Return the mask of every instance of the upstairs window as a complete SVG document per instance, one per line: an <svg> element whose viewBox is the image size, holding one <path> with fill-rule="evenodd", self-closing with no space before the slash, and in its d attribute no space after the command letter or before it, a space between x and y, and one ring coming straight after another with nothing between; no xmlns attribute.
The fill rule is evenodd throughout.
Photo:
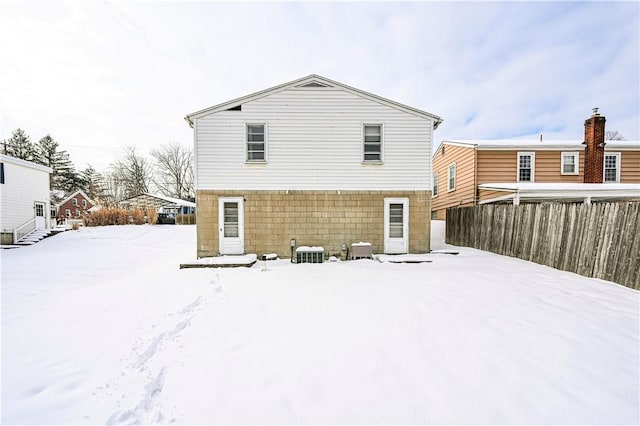
<svg viewBox="0 0 640 426"><path fill-rule="evenodd" d="M606 153L604 160L604 183L616 183L620 181L620 153Z"/></svg>
<svg viewBox="0 0 640 426"><path fill-rule="evenodd" d="M456 188L456 164L454 163L448 167L448 174L447 178L448 182L448 191L450 192L455 190Z"/></svg>
<svg viewBox="0 0 640 426"><path fill-rule="evenodd" d="M246 151L247 153L246 162L266 162L266 126L263 122L259 124L246 124Z"/></svg>
<svg viewBox="0 0 640 426"><path fill-rule="evenodd" d="M87 201L88 200L84 199L82 201L82 206L85 210L87 207Z"/></svg>
<svg viewBox="0 0 640 426"><path fill-rule="evenodd" d="M433 176L433 187L432 191L433 197L436 197L438 194L438 174L436 171Z"/></svg>
<svg viewBox="0 0 640 426"><path fill-rule="evenodd" d="M535 158L535 154L531 152L518 152L518 167L517 171L518 175L518 182L534 182Z"/></svg>
<svg viewBox="0 0 640 426"><path fill-rule="evenodd" d="M578 165L579 163L579 152L561 152L561 175L578 175L579 171Z"/></svg>
<svg viewBox="0 0 640 426"><path fill-rule="evenodd" d="M373 125L364 125L363 158L364 162L382 162L382 125L378 124Z"/></svg>
<svg viewBox="0 0 640 426"><path fill-rule="evenodd" d="M65 216L66 218L70 218L71 216L71 210L69 209L65 209Z"/></svg>
<svg viewBox="0 0 640 426"><path fill-rule="evenodd" d="M78 202L77 198L73 198L72 201L73 206L78 206Z"/></svg>

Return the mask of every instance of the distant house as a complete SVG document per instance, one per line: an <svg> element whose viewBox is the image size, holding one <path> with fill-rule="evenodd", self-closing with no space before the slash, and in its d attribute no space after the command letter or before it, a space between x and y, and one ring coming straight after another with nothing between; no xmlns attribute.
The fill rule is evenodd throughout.
<svg viewBox="0 0 640 426"><path fill-rule="evenodd" d="M37 230L42 230L50 228L49 176L53 169L35 163L0 154L0 226L3 244L14 244L29 234Z"/></svg>
<svg viewBox="0 0 640 426"><path fill-rule="evenodd" d="M68 219L80 219L84 217L95 204L84 191L78 190L68 195L59 203L57 205L55 210L58 223L63 223Z"/></svg>
<svg viewBox="0 0 640 426"><path fill-rule="evenodd" d="M516 140L444 140L433 156L433 178L432 219L445 219L446 208L501 202L518 203L547 201L564 202L591 202L627 199L640 199L640 141L604 141L606 118L595 112L585 123L585 140L554 141Z"/></svg>
<svg viewBox="0 0 640 426"><path fill-rule="evenodd" d="M159 194L154 194L145 193L126 199L120 202L120 205L126 208L140 208L144 209L151 208L155 208L158 213L166 213L175 216L179 215L194 214L196 207L196 202L170 197Z"/></svg>
<svg viewBox="0 0 640 426"><path fill-rule="evenodd" d="M322 246L326 253L338 254L354 242L371 242L374 253L428 252L430 248L431 150L433 132L443 120L438 116L346 85L317 75L311 75L216 105L188 115L185 119L194 130L197 216L197 257L250 253L276 253L282 257L288 257L293 246Z"/></svg>

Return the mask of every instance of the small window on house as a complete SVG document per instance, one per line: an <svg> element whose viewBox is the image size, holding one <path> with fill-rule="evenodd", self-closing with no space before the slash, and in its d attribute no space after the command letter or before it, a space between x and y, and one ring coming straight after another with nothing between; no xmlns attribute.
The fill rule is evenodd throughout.
<svg viewBox="0 0 640 426"><path fill-rule="evenodd" d="M4 163L1 163L0 161L0 184L4 184L5 183L4 168Z"/></svg>
<svg viewBox="0 0 640 426"><path fill-rule="evenodd" d="M69 209L65 209L65 216L66 218L70 218L71 216L71 210Z"/></svg>
<svg viewBox="0 0 640 426"><path fill-rule="evenodd" d="M456 164L454 163L448 167L448 191L454 191L456 188Z"/></svg>
<svg viewBox="0 0 640 426"><path fill-rule="evenodd" d="M535 158L534 153L530 152L518 153L518 182L534 182Z"/></svg>
<svg viewBox="0 0 640 426"><path fill-rule="evenodd" d="M441 152L441 156L445 156L445 147L443 144Z"/></svg>
<svg viewBox="0 0 640 426"><path fill-rule="evenodd" d="M84 199L82 201L82 206L85 210L87 207L87 201L88 200Z"/></svg>
<svg viewBox="0 0 640 426"><path fill-rule="evenodd" d="M561 152L561 175L578 175L579 171L578 165L579 163L579 152Z"/></svg>
<svg viewBox="0 0 640 426"><path fill-rule="evenodd" d="M247 140L247 162L266 162L266 125L264 124L247 124L246 128Z"/></svg>
<svg viewBox="0 0 640 426"><path fill-rule="evenodd" d="M78 202L77 198L73 198L72 200L73 204L73 206L78 206Z"/></svg>
<svg viewBox="0 0 640 426"><path fill-rule="evenodd" d="M439 196L438 195L438 174L436 171L433 176L433 187L432 191L433 197Z"/></svg>
<svg viewBox="0 0 640 426"><path fill-rule="evenodd" d="M79 218L81 215L80 209L76 209L75 212L76 217Z"/></svg>
<svg viewBox="0 0 640 426"><path fill-rule="evenodd" d="M620 153L606 153L604 160L604 183L616 183L620 181Z"/></svg>
<svg viewBox="0 0 640 426"><path fill-rule="evenodd" d="M382 162L382 125L377 124L375 125L364 125L363 158L364 162Z"/></svg>

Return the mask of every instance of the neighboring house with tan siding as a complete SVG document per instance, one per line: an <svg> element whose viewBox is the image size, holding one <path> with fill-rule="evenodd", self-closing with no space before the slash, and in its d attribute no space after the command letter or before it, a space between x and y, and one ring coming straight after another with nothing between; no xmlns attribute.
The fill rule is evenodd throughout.
<svg viewBox="0 0 640 426"><path fill-rule="evenodd" d="M443 141L432 158L434 181L438 186L432 199L432 219L445 219L447 208L498 202L508 202L512 203L552 201L581 202L640 198L640 141L604 141L604 117L596 113L585 122L585 140L553 141L510 140L475 140ZM452 164L456 175L451 177ZM450 181L455 181L455 188L450 185ZM590 154L591 164L586 158Z"/></svg>
<svg viewBox="0 0 640 426"><path fill-rule="evenodd" d="M440 117L316 75L306 77L198 111L184 118L194 130L197 219L197 257L250 253L276 253L281 257L289 257L292 246L323 246L326 254L341 254L343 247L362 241L371 243L374 253L428 252L430 248L431 174L432 134L442 121Z"/></svg>

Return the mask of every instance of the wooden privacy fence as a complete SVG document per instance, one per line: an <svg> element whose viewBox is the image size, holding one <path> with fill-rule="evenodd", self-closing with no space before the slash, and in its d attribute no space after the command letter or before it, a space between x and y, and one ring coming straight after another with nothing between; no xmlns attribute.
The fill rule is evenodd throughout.
<svg viewBox="0 0 640 426"><path fill-rule="evenodd" d="M586 276L612 281L634 289L640 289L640 202L621 202L588 205L582 204L560 204L488 205L446 209L446 242L453 245L466 246L523 259Z"/></svg>

